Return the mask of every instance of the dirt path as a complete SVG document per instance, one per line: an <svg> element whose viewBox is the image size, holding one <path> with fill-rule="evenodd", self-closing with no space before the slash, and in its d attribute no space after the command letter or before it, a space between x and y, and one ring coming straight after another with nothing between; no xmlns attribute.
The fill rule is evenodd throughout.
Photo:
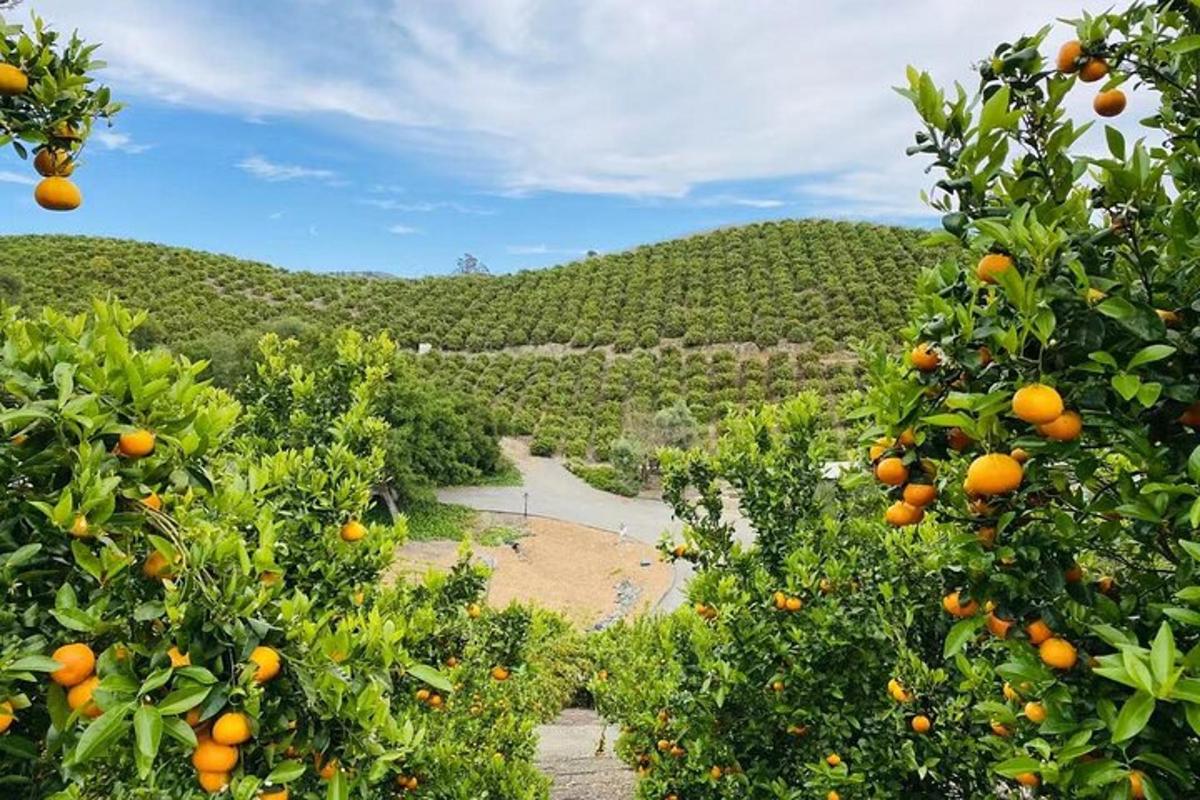
<svg viewBox="0 0 1200 800"><path fill-rule="evenodd" d="M566 709L555 722L539 727L540 738L536 760L538 768L553 779L550 800L632 800L635 780L633 773L622 765L612 754L617 732L614 726L606 726L594 711L585 709ZM602 736L604 740L603 751L597 752Z"/></svg>

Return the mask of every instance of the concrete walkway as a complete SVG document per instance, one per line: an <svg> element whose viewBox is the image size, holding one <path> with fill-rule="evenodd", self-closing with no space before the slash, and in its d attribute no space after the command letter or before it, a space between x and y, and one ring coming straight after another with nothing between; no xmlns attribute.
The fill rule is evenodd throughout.
<svg viewBox="0 0 1200 800"><path fill-rule="evenodd" d="M607 726L591 709L566 709L554 722L539 728L539 744L535 762L538 768L552 779L550 800L630 800L633 796L635 779L633 773L617 760L612 753L617 734L616 726Z"/></svg>
<svg viewBox="0 0 1200 800"><path fill-rule="evenodd" d="M549 517L616 532L624 525L630 538L655 545L664 531L678 533L683 527L663 501L646 498L626 498L593 488L568 470L556 459L530 457L526 443L506 437L501 443L505 454L521 472L524 482L522 486L448 487L436 491L441 502L463 505L478 510ZM685 601L683 589L692 572L690 564L676 561L673 585L657 607L665 611L673 610Z"/></svg>

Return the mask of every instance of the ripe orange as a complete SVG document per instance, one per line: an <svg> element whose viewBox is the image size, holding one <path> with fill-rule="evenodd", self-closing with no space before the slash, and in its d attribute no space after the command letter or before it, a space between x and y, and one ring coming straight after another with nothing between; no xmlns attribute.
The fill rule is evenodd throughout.
<svg viewBox="0 0 1200 800"><path fill-rule="evenodd" d="M288 787L284 786L277 789L264 789L258 796L258 800L289 800L290 796Z"/></svg>
<svg viewBox="0 0 1200 800"><path fill-rule="evenodd" d="M1133 800L1143 800L1145 797L1145 791L1143 783L1143 773L1138 770L1132 770L1129 775L1130 790Z"/></svg>
<svg viewBox="0 0 1200 800"><path fill-rule="evenodd" d="M999 253L988 253L977 264L976 274L983 283L993 284L997 282L997 275L1013 267L1015 262L1010 255Z"/></svg>
<svg viewBox="0 0 1200 800"><path fill-rule="evenodd" d="M0 735L7 731L15 720L13 712L14 710L11 702L7 701L0 702Z"/></svg>
<svg viewBox="0 0 1200 800"><path fill-rule="evenodd" d="M1009 455L1000 453L989 453L975 459L968 468L966 484L971 495L990 496L1012 492L1020 486L1023 478L1023 471L1021 465Z"/></svg>
<svg viewBox="0 0 1200 800"><path fill-rule="evenodd" d="M898 439L899 444L903 447L908 448L914 447L916 444L916 435L913 427L908 427L900 435Z"/></svg>
<svg viewBox="0 0 1200 800"><path fill-rule="evenodd" d="M990 611L987 616L986 625L989 631L996 637L1002 639L1006 638L1013 622L1002 618Z"/></svg>
<svg viewBox="0 0 1200 800"><path fill-rule="evenodd" d="M1030 701L1024 707L1024 713L1027 718L1035 724L1040 724L1044 722L1047 717L1047 713L1045 707L1040 703Z"/></svg>
<svg viewBox="0 0 1200 800"><path fill-rule="evenodd" d="M1040 785L1040 779L1038 775L1034 773L1027 772L1025 773L1021 773L1016 776L1016 780L1022 785L1028 787L1036 787Z"/></svg>
<svg viewBox="0 0 1200 800"><path fill-rule="evenodd" d="M875 474L878 480L889 486L899 486L905 483L909 476L909 471L900 458L890 457L882 460L876 465Z"/></svg>
<svg viewBox="0 0 1200 800"><path fill-rule="evenodd" d="M801 598L792 596L794 597L788 597L785 602L785 607L788 612L798 612L802 607L803 603Z"/></svg>
<svg viewBox="0 0 1200 800"><path fill-rule="evenodd" d="M1028 624L1026 628L1026 632L1032 644L1039 645L1053 636L1053 632L1045 622L1039 618Z"/></svg>
<svg viewBox="0 0 1200 800"><path fill-rule="evenodd" d="M1050 422L1036 426L1038 432L1046 438L1056 441L1064 442L1073 440L1079 437L1082 431L1082 418L1076 411L1065 411L1061 416Z"/></svg>
<svg viewBox="0 0 1200 800"><path fill-rule="evenodd" d="M15 66L5 63L0 63L0 96L15 96L23 94L27 91L29 82L26 74Z"/></svg>
<svg viewBox="0 0 1200 800"><path fill-rule="evenodd" d="M268 682L281 672L281 659L279 654L275 649L265 646L258 646L250 653L249 660L256 665L254 677L256 683L261 684Z"/></svg>
<svg viewBox="0 0 1200 800"><path fill-rule="evenodd" d="M228 772L214 772L200 771L198 774L198 781L201 787L207 792L211 794L217 793L221 791L228 785L230 776Z"/></svg>
<svg viewBox="0 0 1200 800"><path fill-rule="evenodd" d="M918 734L927 734L931 728L931 721L926 715L916 715L911 721L912 730Z"/></svg>
<svg viewBox="0 0 1200 800"><path fill-rule="evenodd" d="M893 678L889 681L887 686L889 695L897 702L905 703L912 701L912 695L904 687L898 679Z"/></svg>
<svg viewBox="0 0 1200 800"><path fill-rule="evenodd" d="M490 673L493 680L500 682L506 681L510 676L510 671L505 667L497 665L492 668Z"/></svg>
<svg viewBox="0 0 1200 800"><path fill-rule="evenodd" d="M1083 55L1083 49L1081 43L1077 40L1072 40L1063 44L1058 53L1056 61L1057 68L1060 72L1067 73L1071 73L1078 70L1078 61Z"/></svg>
<svg viewBox="0 0 1200 800"><path fill-rule="evenodd" d="M1068 642L1059 638L1053 637L1043 641L1039 647L1039 654L1043 662L1050 667L1061 670L1069 670L1074 667L1077 661L1077 655L1076 648Z"/></svg>
<svg viewBox="0 0 1200 800"><path fill-rule="evenodd" d="M419 702L426 702L430 699L431 693L428 689L423 688L416 691L415 695L415 699Z"/></svg>
<svg viewBox="0 0 1200 800"><path fill-rule="evenodd" d="M975 615L979 609L978 601L973 600L969 600L966 604L962 604L960 598L960 592L956 591L944 596L942 604L944 609L953 616L957 618L967 618Z"/></svg>
<svg viewBox="0 0 1200 800"><path fill-rule="evenodd" d="M902 527L919 523L923 518L924 513L923 509L903 501L896 501L885 511L885 521L895 527Z"/></svg>
<svg viewBox="0 0 1200 800"><path fill-rule="evenodd" d="M1070 566L1064 573L1065 580L1070 583L1078 583L1082 581L1083 577L1083 571L1079 564L1075 563Z"/></svg>
<svg viewBox="0 0 1200 800"><path fill-rule="evenodd" d="M172 646L167 652L172 668L181 668L191 665L190 655L181 652L176 646Z"/></svg>
<svg viewBox="0 0 1200 800"><path fill-rule="evenodd" d="M154 511L161 511L163 507L163 503L161 497L155 492L153 492L141 500L143 506Z"/></svg>
<svg viewBox="0 0 1200 800"><path fill-rule="evenodd" d="M1109 65L1103 58L1092 57L1087 60L1079 71L1079 76L1081 81L1088 83L1096 82L1106 76L1109 72Z"/></svg>
<svg viewBox="0 0 1200 800"><path fill-rule="evenodd" d="M93 700L93 692L100 682L98 676L92 675L69 689L67 698L69 707L73 710L78 710L82 715L92 718L99 717L103 712Z"/></svg>
<svg viewBox="0 0 1200 800"><path fill-rule="evenodd" d="M216 721L212 730L212 738L215 743L226 745L238 745L250 739L252 735L250 720L246 715L240 712L228 712L221 715Z"/></svg>
<svg viewBox="0 0 1200 800"><path fill-rule="evenodd" d="M37 152L33 162L35 170L44 177L67 177L71 175L75 166L68 151L50 147L44 147Z"/></svg>
<svg viewBox="0 0 1200 800"><path fill-rule="evenodd" d="M911 483L906 485L903 491L903 499L906 504L920 508L924 508L933 502L937 496L937 488L931 484L923 484Z"/></svg>
<svg viewBox="0 0 1200 800"><path fill-rule="evenodd" d="M709 775L712 780L718 780L723 776L723 772L720 766L715 765L710 768Z"/></svg>
<svg viewBox="0 0 1200 800"><path fill-rule="evenodd" d="M444 703L442 696L438 694L433 694L429 699L429 704L432 708L437 709L441 708Z"/></svg>
<svg viewBox="0 0 1200 800"><path fill-rule="evenodd" d="M1022 448L1015 448L1010 452L1010 456L1019 464L1023 465L1028 461L1030 454Z"/></svg>
<svg viewBox="0 0 1200 800"><path fill-rule="evenodd" d="M366 527L356 520L351 520L343 525L340 530L340 535L343 541L350 542L355 542L364 538L367 533Z"/></svg>
<svg viewBox="0 0 1200 800"><path fill-rule="evenodd" d="M889 437L884 437L877 440L868 450L869 457L872 462L878 461L888 449L894 445L894 440Z"/></svg>
<svg viewBox="0 0 1200 800"><path fill-rule="evenodd" d="M826 800L841 800L839 793L835 790L830 790L826 796Z"/></svg>
<svg viewBox="0 0 1200 800"><path fill-rule="evenodd" d="M1100 593L1107 595L1111 593L1115 587L1115 579L1110 576L1102 576L1097 581L1097 588Z"/></svg>
<svg viewBox="0 0 1200 800"><path fill-rule="evenodd" d="M118 441L117 451L120 455L129 458L140 458L150 455L155 449L156 435L150 431L143 428L135 431L121 434Z"/></svg>
<svg viewBox="0 0 1200 800"><path fill-rule="evenodd" d="M70 535L76 538L85 538L89 536L90 530L90 525L85 515L80 514L75 517L69 530Z"/></svg>
<svg viewBox="0 0 1200 800"><path fill-rule="evenodd" d="M1012 411L1017 417L1026 422L1038 425L1051 422L1056 419L1063 413L1064 407L1063 401L1058 391L1051 387L1043 384L1030 384L1019 389L1014 395L1012 401Z"/></svg>
<svg viewBox="0 0 1200 800"><path fill-rule="evenodd" d="M993 721L989 724L994 735L1004 738L1011 736L1012 732L1010 728L997 721Z"/></svg>
<svg viewBox="0 0 1200 800"><path fill-rule="evenodd" d="M825 760L828 765L832 767L836 767L842 763L841 757L836 753L832 753L827 756Z"/></svg>
<svg viewBox="0 0 1200 800"><path fill-rule="evenodd" d="M74 687L90 676L94 671L96 660L95 655L89 646L83 643L72 643L60 647L53 652L51 658L63 666L51 673L50 677L56 683L65 688Z"/></svg>
<svg viewBox="0 0 1200 800"><path fill-rule="evenodd" d="M783 591L776 591L773 596L773 605L778 610L785 610L787 603L787 597Z"/></svg>
<svg viewBox="0 0 1200 800"><path fill-rule="evenodd" d="M1018 700L1020 696L1010 683L1006 682L1003 685L1002 692L1005 699L1011 702Z"/></svg>
<svg viewBox="0 0 1200 800"><path fill-rule="evenodd" d="M961 452L965 450L971 445L972 440L961 428L955 427L949 430L947 434L947 442L949 447L957 452Z"/></svg>
<svg viewBox="0 0 1200 800"><path fill-rule="evenodd" d="M1114 117L1120 114L1125 110L1127 103L1126 95L1119 89L1112 89L1099 93L1094 100L1093 105L1095 112L1101 117Z"/></svg>
<svg viewBox="0 0 1200 800"><path fill-rule="evenodd" d="M201 715L201 710L200 706L196 706L189 710L188 710L185 716L185 721L190 727L195 728L199 726L202 722Z"/></svg>
<svg viewBox="0 0 1200 800"><path fill-rule="evenodd" d="M1181 415L1178 419L1181 424L1191 427L1200 427L1200 399L1190 405Z"/></svg>
<svg viewBox="0 0 1200 800"><path fill-rule="evenodd" d="M319 777L323 780L329 781L337 774L338 768L338 759L331 759L320 768Z"/></svg>
<svg viewBox="0 0 1200 800"><path fill-rule="evenodd" d="M193 766L200 772L228 773L237 765L239 754L236 747L220 744L208 739L199 741L192 757Z"/></svg>
<svg viewBox="0 0 1200 800"><path fill-rule="evenodd" d="M145 560L142 567L142 571L144 576L151 579L162 579L172 577L170 565L166 557L159 550L153 550Z"/></svg>
<svg viewBox="0 0 1200 800"><path fill-rule="evenodd" d="M928 343L919 343L911 352L910 357L914 367L922 372L930 372L936 370L941 363L941 357L938 352L931 347Z"/></svg>

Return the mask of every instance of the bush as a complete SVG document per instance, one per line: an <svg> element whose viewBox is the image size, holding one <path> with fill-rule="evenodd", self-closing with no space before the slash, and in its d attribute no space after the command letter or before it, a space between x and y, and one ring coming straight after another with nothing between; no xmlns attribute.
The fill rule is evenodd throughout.
<svg viewBox="0 0 1200 800"><path fill-rule="evenodd" d="M567 461L567 468L574 474L595 488L608 492L628 497L637 496L640 490L640 482L629 480L627 476L610 464L584 464L575 460Z"/></svg>

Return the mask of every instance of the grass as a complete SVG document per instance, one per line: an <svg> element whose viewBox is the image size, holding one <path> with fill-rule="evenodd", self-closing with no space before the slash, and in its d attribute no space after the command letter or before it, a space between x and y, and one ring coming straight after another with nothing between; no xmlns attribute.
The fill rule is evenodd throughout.
<svg viewBox="0 0 1200 800"><path fill-rule="evenodd" d="M469 534L476 515L475 511L464 506L434 502L418 503L407 509L409 539L413 541L449 540L458 540Z"/></svg>
<svg viewBox="0 0 1200 800"><path fill-rule="evenodd" d="M515 465L508 457L503 457L495 473L484 477L475 484L481 486L523 486L523 476Z"/></svg>

